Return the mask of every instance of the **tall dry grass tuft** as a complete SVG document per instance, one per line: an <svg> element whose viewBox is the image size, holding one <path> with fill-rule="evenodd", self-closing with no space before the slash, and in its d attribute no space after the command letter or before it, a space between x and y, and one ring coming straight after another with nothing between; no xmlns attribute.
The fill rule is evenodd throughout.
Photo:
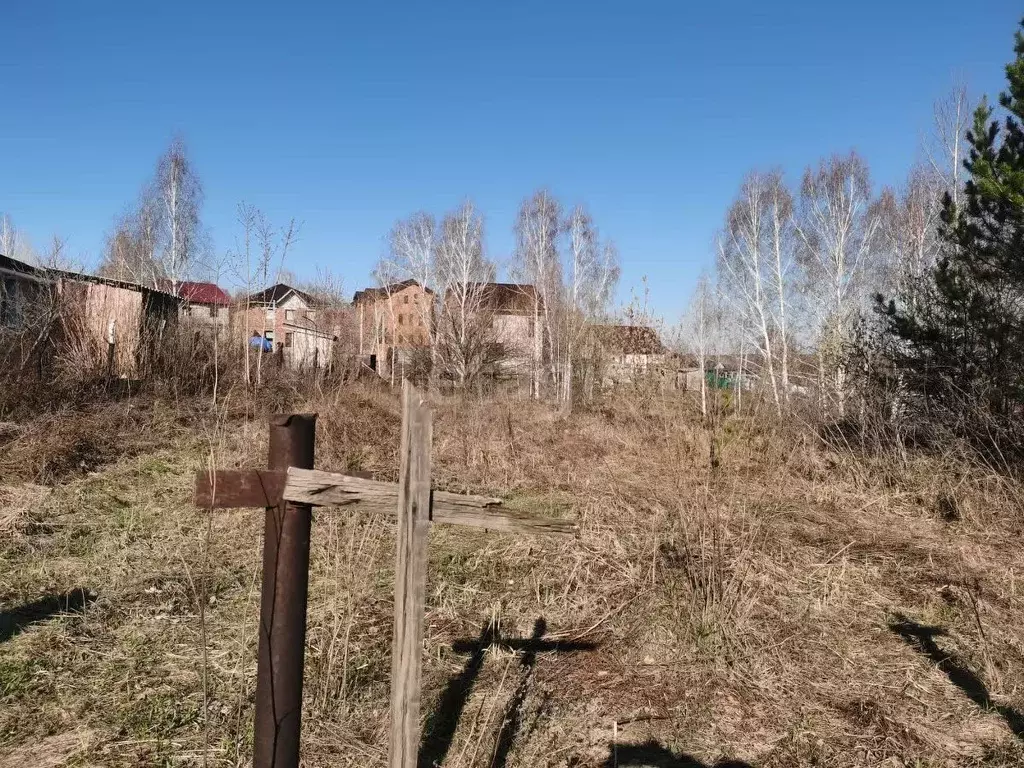
<svg viewBox="0 0 1024 768"><path fill-rule="evenodd" d="M680 500L676 515L670 519L666 540L661 546L661 564L666 587L675 593L691 637L699 649L715 656L743 649L746 635L750 630L749 620L756 608L757 590L753 575L760 542L759 525L739 503L716 503L707 485L694 493L691 501Z"/></svg>

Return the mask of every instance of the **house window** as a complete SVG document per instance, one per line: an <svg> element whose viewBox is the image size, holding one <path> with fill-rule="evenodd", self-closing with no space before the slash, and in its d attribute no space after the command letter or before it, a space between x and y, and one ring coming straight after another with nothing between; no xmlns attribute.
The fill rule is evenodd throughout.
<svg viewBox="0 0 1024 768"><path fill-rule="evenodd" d="M316 315L315 311L311 310L307 310L305 313L305 317L310 321L314 321Z"/></svg>
<svg viewBox="0 0 1024 768"><path fill-rule="evenodd" d="M209 306L209 314L210 318L216 319L218 315L218 306Z"/></svg>
<svg viewBox="0 0 1024 768"><path fill-rule="evenodd" d="M400 313L398 316L398 324L400 325L404 325L404 315Z"/></svg>
<svg viewBox="0 0 1024 768"><path fill-rule="evenodd" d="M270 330L269 330L264 333L264 335L265 339L270 342L273 343L274 339L274 331Z"/></svg>
<svg viewBox="0 0 1024 768"><path fill-rule="evenodd" d="M290 310L285 310L285 322L293 322L295 318L295 310Z"/></svg>
<svg viewBox="0 0 1024 768"><path fill-rule="evenodd" d="M294 334L290 332L285 333L285 339L284 344L285 348L291 348L293 343L293 338Z"/></svg>
<svg viewBox="0 0 1024 768"><path fill-rule="evenodd" d="M403 298L403 303L407 305L409 302L409 296L407 295L406 294Z"/></svg>
<svg viewBox="0 0 1024 768"><path fill-rule="evenodd" d="M182 307L182 314L185 316L191 316L191 306L186 305Z"/></svg>
<svg viewBox="0 0 1024 768"><path fill-rule="evenodd" d="M275 310L271 307L266 308L266 321L272 324L275 320Z"/></svg>

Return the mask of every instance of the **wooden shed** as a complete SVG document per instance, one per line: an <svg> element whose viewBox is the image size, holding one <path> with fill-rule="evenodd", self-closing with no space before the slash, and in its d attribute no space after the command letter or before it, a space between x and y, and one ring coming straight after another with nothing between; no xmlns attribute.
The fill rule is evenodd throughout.
<svg viewBox="0 0 1024 768"><path fill-rule="evenodd" d="M114 372L121 377L137 378L143 376L155 359L167 336L176 329L180 300L171 294L133 283L60 270L50 270L49 274L54 281L68 341L76 345L84 365L105 366L109 341L115 341Z"/></svg>

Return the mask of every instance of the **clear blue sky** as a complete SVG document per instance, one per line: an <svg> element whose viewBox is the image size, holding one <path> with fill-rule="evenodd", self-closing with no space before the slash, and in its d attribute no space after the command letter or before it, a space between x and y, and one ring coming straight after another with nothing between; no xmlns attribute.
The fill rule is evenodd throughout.
<svg viewBox="0 0 1024 768"><path fill-rule="evenodd" d="M755 167L782 166L793 179L824 154L856 148L867 157L877 183L899 183L916 154L935 99L947 93L955 74L965 77L975 95L999 91L1021 8L1009 0L975 3L930 0L647 2L366 3L52 2L6 2L0 70L0 205L39 245L55 232L67 237L72 253L95 263L112 220L136 194L174 133L184 135L206 187L205 219L219 251L234 243L236 203L250 201L281 223L293 215L304 224L288 267L303 276L321 264L344 276L348 290L364 286L392 221L421 208L441 212L469 196L486 214L489 252L500 259L510 254L515 207L533 189L545 185L566 203L587 202L603 233L618 242L623 263L623 297L647 274L655 308L671 317L681 309L700 269L711 262L711 240L745 172Z"/></svg>

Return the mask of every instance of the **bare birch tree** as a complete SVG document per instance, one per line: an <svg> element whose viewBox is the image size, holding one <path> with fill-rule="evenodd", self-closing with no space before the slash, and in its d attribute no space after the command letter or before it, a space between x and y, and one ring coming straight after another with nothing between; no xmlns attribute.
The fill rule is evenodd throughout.
<svg viewBox="0 0 1024 768"><path fill-rule="evenodd" d="M941 176L930 167L918 165L912 169L902 190L884 189L876 205L874 214L879 222L878 244L884 263L885 284L879 287L887 294L911 307L916 307L923 301L928 277L936 265L940 246L939 230L942 194L945 182Z"/></svg>
<svg viewBox="0 0 1024 768"><path fill-rule="evenodd" d="M438 289L437 280L438 228L435 217L422 211L395 223L387 237L387 254L383 257L389 264L388 270L398 281L414 280L425 289L437 293ZM429 300L430 293L424 293L424 300L416 306L420 314L418 319L427 332L432 376L437 363L436 357L437 339L435 324L435 303Z"/></svg>
<svg viewBox="0 0 1024 768"><path fill-rule="evenodd" d="M187 276L189 267L200 247L201 232L200 215L203 199L203 188L183 142L180 138L175 138L158 163L154 185L155 193L162 206L164 243L159 259L165 277L170 283L172 293L176 295L181 282Z"/></svg>
<svg viewBox="0 0 1024 768"><path fill-rule="evenodd" d="M788 403L791 389L789 370L791 337L789 320L793 290L795 261L795 230L793 197L785 184L782 172L777 170L770 173L767 179L766 202L768 222L772 285L776 301L775 321L777 336L775 345L779 363L782 393L784 402Z"/></svg>
<svg viewBox="0 0 1024 768"><path fill-rule="evenodd" d="M736 310L742 317L744 326L754 331L754 342L761 356L778 415L782 413L782 401L775 373L776 353L772 343L776 336L776 324L774 314L777 303L775 275L776 271L774 244L773 217L769 202L771 178L755 171L748 176L741 187L740 195L727 212L725 228L718 242L718 259L724 287Z"/></svg>
<svg viewBox="0 0 1024 768"><path fill-rule="evenodd" d="M832 397L840 416L844 416L848 375L843 359L843 348L857 312L864 308L869 291L870 262L879 220L872 213L870 177L867 163L855 151L845 156L835 155L824 161L815 169L807 168L802 181L797 226L800 244L800 255L809 283L817 302L819 368L824 381L827 366Z"/></svg>
<svg viewBox="0 0 1024 768"><path fill-rule="evenodd" d="M394 297L394 287L399 278L395 265L392 261L385 259L378 263L373 272L373 278L385 295L384 313L380 314L377 302L374 302L374 347L379 350L382 344L388 351L384 357L387 364L391 387L396 385L396 369L398 341L398 331ZM390 344L387 338L390 329Z"/></svg>
<svg viewBox="0 0 1024 768"><path fill-rule="evenodd" d="M596 228L590 215L583 206L575 206L565 225L569 243L566 265L564 271L566 282L564 294L562 318L556 336L563 337L557 347L561 350L559 398L568 404L573 400L572 384L576 360L580 353L588 325L606 311L620 274L617 250L612 242L601 243Z"/></svg>
<svg viewBox="0 0 1024 768"><path fill-rule="evenodd" d="M926 142L926 152L931 169L944 181L945 190L950 194L954 204L959 207L962 191L966 141L965 137L972 124L973 114L967 86L964 81L957 79L948 95L933 104L933 132Z"/></svg>
<svg viewBox="0 0 1024 768"><path fill-rule="evenodd" d="M471 383L483 372L493 340L491 321L484 302L488 284L495 279L496 267L484 254L482 217L469 201L444 216L437 245L435 266L438 291L441 297L435 340L438 348L438 361L443 372L461 387Z"/></svg>
<svg viewBox="0 0 1024 768"><path fill-rule="evenodd" d="M684 324L686 331L692 338L692 342L688 345L692 350L698 367L701 411L703 417L707 419L709 410L707 384L709 359L714 349L720 317L719 308L716 301L716 292L707 273L702 273L699 278L688 308Z"/></svg>
<svg viewBox="0 0 1024 768"><path fill-rule="evenodd" d="M9 215L3 213L0 217L0 254L26 263L35 264L38 260L34 250L26 237L15 225Z"/></svg>
<svg viewBox="0 0 1024 768"><path fill-rule="evenodd" d="M139 284L158 289L167 287L163 284L165 276L158 254L159 243L163 227L162 213L159 202L151 195L152 187L146 187L134 207L116 219L113 231L108 234L104 254L97 272L105 277Z"/></svg>
<svg viewBox="0 0 1024 768"><path fill-rule="evenodd" d="M515 227L516 245L513 257L512 271L515 278L534 285L534 327L541 329L535 348L531 387L533 397L539 397L544 341L545 337L552 348L552 359L557 359L556 342L551 333L559 307L562 279L558 248L561 220L561 205L547 190L541 189L521 203Z"/></svg>
<svg viewBox="0 0 1024 768"><path fill-rule="evenodd" d="M245 290L245 299L242 308L244 320L244 338L242 343L246 345L245 373L247 382L253 382L250 354L256 354L255 385L259 386L262 381L262 365L264 354L262 344L254 350L250 345L250 333L259 328L261 337L265 339L268 329L267 311L263 311L259 323L252 323L250 298L256 289L268 287L272 267L275 275L282 271L288 254L298 237L299 226L293 217L285 227L275 227L261 210L251 204L240 202L237 211L237 221L242 231L241 239L236 241L235 250L228 255L228 260Z"/></svg>

